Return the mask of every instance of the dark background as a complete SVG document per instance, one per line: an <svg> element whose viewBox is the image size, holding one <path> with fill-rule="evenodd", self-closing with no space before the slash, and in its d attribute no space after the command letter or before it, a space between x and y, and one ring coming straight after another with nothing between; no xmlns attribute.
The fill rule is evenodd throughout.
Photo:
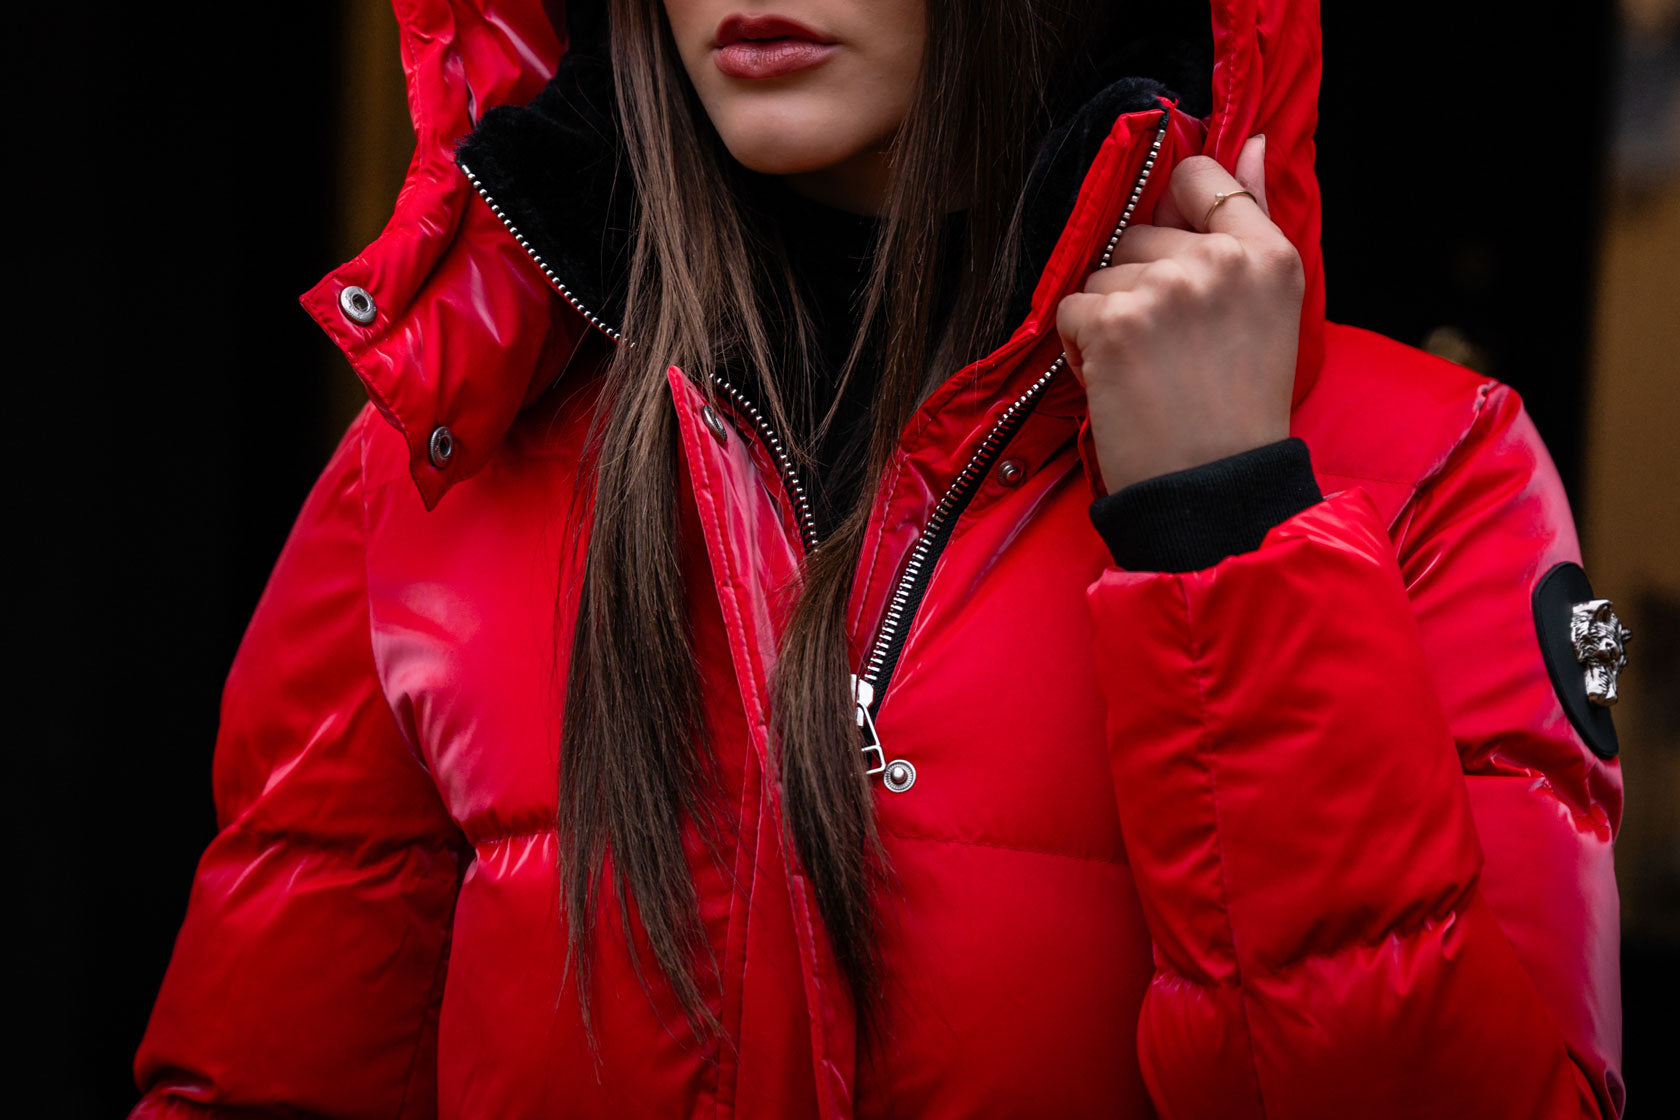
<svg viewBox="0 0 1680 1120"><path fill-rule="evenodd" d="M346 364L298 307L295 298L378 228L347 230L345 192L393 199L401 162L351 144L389 104L365 104L368 70L396 74L395 53L372 52L342 3L297 0L284 6L185 4L9 13L13 80L8 258L24 300L9 302L11 418L4 461L25 517L13 544L36 569L12 588L27 621L15 634L14 694L26 702L5 787L20 891L11 925L25 994L13 1019L31 1034L19 1070L58 1116L122 1115L136 1097L127 1071L182 917L196 859L214 831L210 763L221 681L288 527L360 393ZM1594 274L1616 109L1612 13L1578 5L1567 25L1513 17L1507 7L1423 0L1406 6L1330 5L1320 148L1331 316L1424 345L1513 383L1523 394L1583 512L1582 459ZM1673 943L1635 938L1626 945L1627 1075L1635 1116L1674 1115L1673 1077L1645 1025L1667 1022L1677 997Z"/></svg>

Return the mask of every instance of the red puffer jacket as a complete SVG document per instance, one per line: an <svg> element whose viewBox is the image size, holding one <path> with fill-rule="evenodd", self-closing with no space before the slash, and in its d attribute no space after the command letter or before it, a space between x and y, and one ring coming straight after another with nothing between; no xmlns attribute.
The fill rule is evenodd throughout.
<svg viewBox="0 0 1680 1120"><path fill-rule="evenodd" d="M397 0L419 149L392 221L378 241L303 297L372 395L304 506L227 680L214 775L219 821L135 1066L142 1116L526 1117L1611 1116L1620 1113L1617 900L1611 858L1622 784L1601 712L1582 708L1581 667L1557 653L1557 615L1541 584L1585 596L1570 513L1546 451L1508 388L1367 332L1324 322L1312 143L1319 58L1316 5L1305 0L1214 0L1213 109L1204 119L1157 107L1120 115L1097 148L1021 325L1006 345L937 389L909 426L879 490L850 605L854 662L876 689L871 714L886 758L914 765L908 789L876 785L876 810L900 887L882 902L888 1045L864 1051L805 877L781 839L778 790L766 777L766 678L778 641L772 589L796 569L806 525L750 406L708 412L697 385L675 368L668 379L681 430L683 567L729 812L728 874L693 849L702 916L721 972L706 992L734 1045L701 1051L664 986L642 995L608 906L593 999L603 1053L593 1062L563 962L553 826L567 612L554 613L580 574L567 512L602 339L562 274L541 266L452 158L485 107L530 101L553 71L564 41L538 0ZM1086 510L1100 492L1079 383L1055 367L1057 300L1080 285L1124 215L1149 215L1175 161L1204 150L1228 166L1251 134L1266 133L1272 214L1304 254L1309 278L1294 420L1327 498L1275 527L1258 548L1188 574L1121 570Z"/></svg>

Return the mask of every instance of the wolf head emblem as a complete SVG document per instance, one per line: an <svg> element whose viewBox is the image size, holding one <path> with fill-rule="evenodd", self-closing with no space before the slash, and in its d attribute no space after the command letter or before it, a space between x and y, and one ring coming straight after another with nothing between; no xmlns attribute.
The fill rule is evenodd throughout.
<svg viewBox="0 0 1680 1120"><path fill-rule="evenodd" d="M1584 668L1588 701L1603 707L1613 706L1618 700L1618 676L1627 663L1625 646L1632 634L1615 615L1609 599L1592 599L1573 606L1570 622L1570 637L1577 660Z"/></svg>

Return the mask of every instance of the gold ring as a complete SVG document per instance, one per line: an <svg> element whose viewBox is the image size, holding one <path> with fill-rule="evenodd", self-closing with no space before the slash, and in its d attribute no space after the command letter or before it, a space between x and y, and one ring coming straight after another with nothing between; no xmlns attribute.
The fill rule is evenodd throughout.
<svg viewBox="0 0 1680 1120"><path fill-rule="evenodd" d="M1207 211L1203 224L1204 231L1209 227L1214 212L1224 203L1228 200L1237 197L1246 196L1258 204L1258 200L1252 192L1245 190L1241 190L1233 192L1220 192L1215 194L1214 201Z"/></svg>

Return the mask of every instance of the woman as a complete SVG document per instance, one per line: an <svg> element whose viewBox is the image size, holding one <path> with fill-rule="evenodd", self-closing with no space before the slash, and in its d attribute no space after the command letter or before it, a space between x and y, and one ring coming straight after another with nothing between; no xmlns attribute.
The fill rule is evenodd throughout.
<svg viewBox="0 0 1680 1120"><path fill-rule="evenodd" d="M1543 446L1508 388L1323 316L1311 139L1318 64L1314 5L1264 0L1131 6L869 0L616 0L610 6L497 4L399 4L419 149L395 216L379 241L304 297L372 395L306 504L229 676L215 766L219 822L138 1060L139 1115L548 1116L1616 1115L1622 1110L1612 839L1621 807L1613 730L1588 695L1568 622L1595 616L1612 679L1621 633L1585 587L1568 509Z"/></svg>

